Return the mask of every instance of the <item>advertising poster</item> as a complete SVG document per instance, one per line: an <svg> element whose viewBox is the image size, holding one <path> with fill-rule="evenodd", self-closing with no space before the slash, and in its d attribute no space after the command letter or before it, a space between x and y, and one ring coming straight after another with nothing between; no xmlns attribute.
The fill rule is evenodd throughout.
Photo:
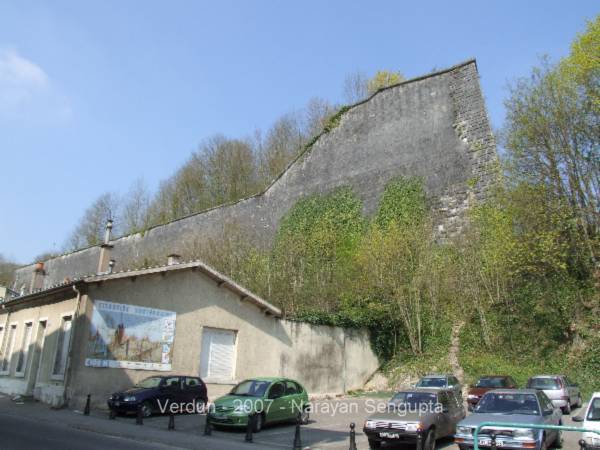
<svg viewBox="0 0 600 450"><path fill-rule="evenodd" d="M175 331L176 313L164 310L97 300L94 303L90 333L87 348L86 366L95 367L121 368L160 371L170 371Z"/></svg>

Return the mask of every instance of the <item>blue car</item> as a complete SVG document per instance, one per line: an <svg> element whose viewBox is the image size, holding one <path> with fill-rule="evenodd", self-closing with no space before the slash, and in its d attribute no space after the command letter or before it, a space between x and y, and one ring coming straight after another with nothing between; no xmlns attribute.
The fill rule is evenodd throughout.
<svg viewBox="0 0 600 450"><path fill-rule="evenodd" d="M172 375L170 376L155 376L147 378L138 383L131 388L111 395L107 402L109 409L118 414L137 413L139 408L143 416L148 417L155 413L186 413L203 412L208 401L206 384L198 377Z"/></svg>
<svg viewBox="0 0 600 450"><path fill-rule="evenodd" d="M517 390L496 390L490 391L484 395L470 416L458 423L455 441L461 450L473 449L474 445L473 435L477 426L484 422L513 423L543 425L562 425L562 413L559 408L555 408L550 399L541 391L529 389ZM496 445L498 449L522 449L545 450L551 447L562 447L562 435L560 431L519 428L512 428L499 425L494 427L486 427L481 430L478 437L478 447L483 448L491 448L492 434L496 435Z"/></svg>

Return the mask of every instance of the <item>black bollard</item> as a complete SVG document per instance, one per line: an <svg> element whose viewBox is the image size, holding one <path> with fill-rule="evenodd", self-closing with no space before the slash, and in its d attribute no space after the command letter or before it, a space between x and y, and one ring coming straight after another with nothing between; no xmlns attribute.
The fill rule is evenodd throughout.
<svg viewBox="0 0 600 450"><path fill-rule="evenodd" d="M295 433L293 444L293 450L302 450L302 445L300 431L300 427L301 419L300 414L297 418L296 422Z"/></svg>
<svg viewBox="0 0 600 450"><path fill-rule="evenodd" d="M204 433L205 436L210 436L212 433L212 426L210 422L210 418L208 414L206 415L206 419Z"/></svg>
<svg viewBox="0 0 600 450"><path fill-rule="evenodd" d="M90 413L90 406L91 396L89 393L87 396L86 403L84 409L84 415L89 415Z"/></svg>
<svg viewBox="0 0 600 450"><path fill-rule="evenodd" d="M587 444L585 440L584 439L580 439L578 443L580 447L580 450L585 450L587 446Z"/></svg>
<svg viewBox="0 0 600 450"><path fill-rule="evenodd" d="M173 431L171 430L175 430L175 423L174 414L170 412L168 426L168 430Z"/></svg>
<svg viewBox="0 0 600 450"><path fill-rule="evenodd" d="M356 443L355 428L355 424L353 421L350 425L350 445L349 450L357 450Z"/></svg>
<svg viewBox="0 0 600 450"><path fill-rule="evenodd" d="M136 415L136 424L139 425L143 425L143 416L142 409L141 405L138 405Z"/></svg>
<svg viewBox="0 0 600 450"><path fill-rule="evenodd" d="M419 450L423 450L423 438L422 431L418 431L417 434L417 440L416 449Z"/></svg>
<svg viewBox="0 0 600 450"><path fill-rule="evenodd" d="M253 434L252 436L253 431L255 416L255 414L250 414L248 417L248 421L247 425L245 438L245 442L251 443L253 440Z"/></svg>
<svg viewBox="0 0 600 450"><path fill-rule="evenodd" d="M116 411L112 408L110 408L109 411L109 419L111 420L115 420L116 415Z"/></svg>

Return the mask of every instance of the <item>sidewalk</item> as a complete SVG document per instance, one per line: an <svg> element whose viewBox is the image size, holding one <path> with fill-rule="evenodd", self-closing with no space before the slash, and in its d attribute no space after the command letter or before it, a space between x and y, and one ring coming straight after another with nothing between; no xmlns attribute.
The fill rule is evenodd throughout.
<svg viewBox="0 0 600 450"><path fill-rule="evenodd" d="M64 428L67 433L69 428L148 443L165 445L170 448L213 450L248 450L252 448L252 444L244 442L245 433L233 433L229 436L203 436L205 416L196 415L181 415L175 417L176 431L167 431L168 416L157 416L144 420L144 426L136 425L135 418L125 417L118 417L114 420L109 420L107 412L101 411L92 411L91 416L85 416L82 412L74 411L68 409L54 410L47 405L27 399L21 404L15 403L7 395L0 395L0 410L2 414L20 417L26 417L31 420L47 423L58 428ZM281 450L282 446L270 446L255 440L256 448L268 450Z"/></svg>

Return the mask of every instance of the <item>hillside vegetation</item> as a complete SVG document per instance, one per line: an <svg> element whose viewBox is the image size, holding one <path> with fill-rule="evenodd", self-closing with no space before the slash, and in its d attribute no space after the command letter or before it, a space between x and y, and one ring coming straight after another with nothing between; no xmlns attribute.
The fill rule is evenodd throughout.
<svg viewBox="0 0 600 450"><path fill-rule="evenodd" d="M361 202L349 188L303 199L284 217L272 249L255 248L232 227L225 246L214 246L200 255L255 291L281 306L289 318L324 324L368 327L372 332L373 345L393 383L427 372L449 370L448 352L452 326L462 320L459 359L468 382L485 373L511 373L522 385L531 374L556 371L573 376L587 393L600 385L600 300L598 284L600 157L600 17L573 43L570 56L554 65L545 60L528 78L515 82L506 101L507 121L500 137L505 149L501 181L486 202L472 205L469 226L459 239L441 242L436 239L433 215L420 179L399 178L388 184L374 217L363 217Z"/></svg>

